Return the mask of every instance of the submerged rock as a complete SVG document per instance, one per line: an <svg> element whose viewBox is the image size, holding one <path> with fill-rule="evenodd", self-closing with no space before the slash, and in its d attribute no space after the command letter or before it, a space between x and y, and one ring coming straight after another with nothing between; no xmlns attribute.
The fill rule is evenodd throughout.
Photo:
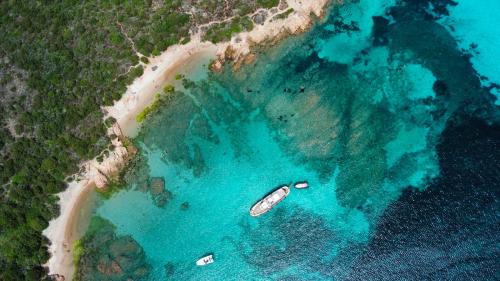
<svg viewBox="0 0 500 281"><path fill-rule="evenodd" d="M187 202L183 202L181 205L181 210L185 210L184 211L189 209L189 203Z"/></svg>
<svg viewBox="0 0 500 281"><path fill-rule="evenodd" d="M164 207L172 197L172 193L169 191L165 190L164 192L155 197L153 197L155 205L159 207Z"/></svg>
<svg viewBox="0 0 500 281"><path fill-rule="evenodd" d="M85 250L79 261L75 278L77 280L83 281L88 280L139 280L145 277L149 274L150 268L146 261L145 253L139 244L130 236L117 236L115 232L115 227L109 222L99 217L95 217L92 221L89 230L83 239L83 243Z"/></svg>
<svg viewBox="0 0 500 281"><path fill-rule="evenodd" d="M123 272L120 266L116 261L112 260L110 260L108 256L106 256L100 258L97 265L97 268L99 272L107 276L117 275L118 276L122 274L123 274Z"/></svg>
<svg viewBox="0 0 500 281"><path fill-rule="evenodd" d="M164 191L164 179L160 177L155 177L157 178L152 178L151 183L151 194L154 196L156 196L160 194Z"/></svg>
<svg viewBox="0 0 500 281"><path fill-rule="evenodd" d="M167 263L166 263L164 267L165 271L165 275L168 277L172 277L174 275L175 271L175 267L173 263L169 262Z"/></svg>
<svg viewBox="0 0 500 281"><path fill-rule="evenodd" d="M172 193L166 189L164 183L164 179L161 177L154 177L156 178L152 178L150 186L150 192L154 202L156 206L161 207L165 206L172 197Z"/></svg>

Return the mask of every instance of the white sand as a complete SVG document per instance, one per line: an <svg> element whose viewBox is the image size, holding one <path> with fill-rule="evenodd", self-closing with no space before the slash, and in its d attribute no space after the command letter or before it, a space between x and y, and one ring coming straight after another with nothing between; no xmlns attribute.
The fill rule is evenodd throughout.
<svg viewBox="0 0 500 281"><path fill-rule="evenodd" d="M126 93L113 106L104 108L108 112L108 116L116 117L118 126L109 129L107 133L132 137L136 135L139 126L134 119L153 100L155 93L160 92L167 81L172 81L175 74L189 61L209 57L216 59L221 63L227 59L225 55L228 48L232 50L231 59L240 64L251 53L251 46L268 42L287 34L295 34L306 30L310 25L312 21L310 16L311 12L320 17L329 0L287 0L288 5L294 9L294 13L285 19L270 21L271 16L261 25L256 25L252 31L241 33L233 37L230 42L215 44L208 42L201 42L199 33L194 35L188 44L171 46L159 56L150 58L143 75L135 80L127 89ZM61 212L60 216L50 221L49 227L42 232L51 242L49 249L51 256L46 265L49 269L49 274L59 275L61 280L71 280L74 270L72 249L74 241L80 238L83 233L76 231L79 217L85 202L94 186L101 187L105 186L107 179L119 170L128 161L129 152L117 138L113 143L117 148L100 164L94 159L81 165L86 169L79 177L81 181L71 183L67 189L58 195Z"/></svg>
<svg viewBox="0 0 500 281"><path fill-rule="evenodd" d="M58 274L67 277L67 280L71 280L74 270L72 250L72 245L74 241L80 238L74 231L76 228L76 223L75 219L78 215L78 209L85 200L89 192L93 189L93 185L89 184L89 180L85 180L78 183L71 183L65 191L59 194L59 202L61 210L61 215L57 218L50 221L48 228L43 231L43 234L51 240L51 244L49 250L51 257L46 265L50 270L49 274Z"/></svg>

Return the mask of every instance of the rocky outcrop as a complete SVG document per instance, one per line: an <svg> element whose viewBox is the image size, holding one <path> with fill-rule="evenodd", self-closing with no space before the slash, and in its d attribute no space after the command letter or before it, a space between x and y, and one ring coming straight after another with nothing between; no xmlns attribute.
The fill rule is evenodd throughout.
<svg viewBox="0 0 500 281"><path fill-rule="evenodd" d="M231 62L234 70L237 71L244 64L253 62L255 55L252 51L256 46L273 45L289 35L302 33L312 25L313 19L312 14L319 18L323 18L324 14L324 10L329 1L327 0L304 1L296 0L281 1L280 9L287 7L292 8L294 12L289 16L283 19L273 20L268 15L267 11L261 11L255 14L252 18L256 25L253 30L239 34L230 42L225 44L225 48L218 52L217 59L211 65L212 70L218 72L222 71L225 62Z"/></svg>
<svg viewBox="0 0 500 281"><path fill-rule="evenodd" d="M102 155L94 159L83 164L82 167L83 172L77 176L77 180L92 180L98 188L105 188L109 181L115 177L117 177L120 171L137 152L136 148L129 144L125 145L126 139L117 123L116 123L109 127L107 133L109 137L113 136L111 141L113 149L109 149L100 154ZM102 161L97 160L102 156Z"/></svg>

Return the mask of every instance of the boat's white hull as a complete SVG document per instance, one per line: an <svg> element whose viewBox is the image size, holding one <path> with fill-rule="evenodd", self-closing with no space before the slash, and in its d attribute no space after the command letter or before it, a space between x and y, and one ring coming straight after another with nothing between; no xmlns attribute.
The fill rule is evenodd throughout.
<svg viewBox="0 0 500 281"><path fill-rule="evenodd" d="M202 266L210 264L214 262L213 255L209 255L207 256L206 256L202 258L197 261L196 260L196 265L198 266Z"/></svg>
<svg viewBox="0 0 500 281"><path fill-rule="evenodd" d="M295 183L294 187L297 189L304 189L309 187L308 182L298 182L296 183Z"/></svg>

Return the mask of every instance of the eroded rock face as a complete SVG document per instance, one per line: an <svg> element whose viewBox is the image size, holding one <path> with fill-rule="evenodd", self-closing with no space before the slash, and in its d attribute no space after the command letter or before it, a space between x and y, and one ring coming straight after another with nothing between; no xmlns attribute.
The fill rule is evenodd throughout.
<svg viewBox="0 0 500 281"><path fill-rule="evenodd" d="M221 61L220 60L216 60L212 65L211 63L211 70L215 72L222 72L223 68L223 65Z"/></svg>
<svg viewBox="0 0 500 281"><path fill-rule="evenodd" d="M85 250L83 256L81 257L75 277L76 280L111 280L115 281L124 280L139 280L145 277L149 274L150 268L146 262L144 252L140 245L130 236L117 236L113 225L109 222L101 218L95 217L92 222L88 232L84 238L84 246Z"/></svg>

